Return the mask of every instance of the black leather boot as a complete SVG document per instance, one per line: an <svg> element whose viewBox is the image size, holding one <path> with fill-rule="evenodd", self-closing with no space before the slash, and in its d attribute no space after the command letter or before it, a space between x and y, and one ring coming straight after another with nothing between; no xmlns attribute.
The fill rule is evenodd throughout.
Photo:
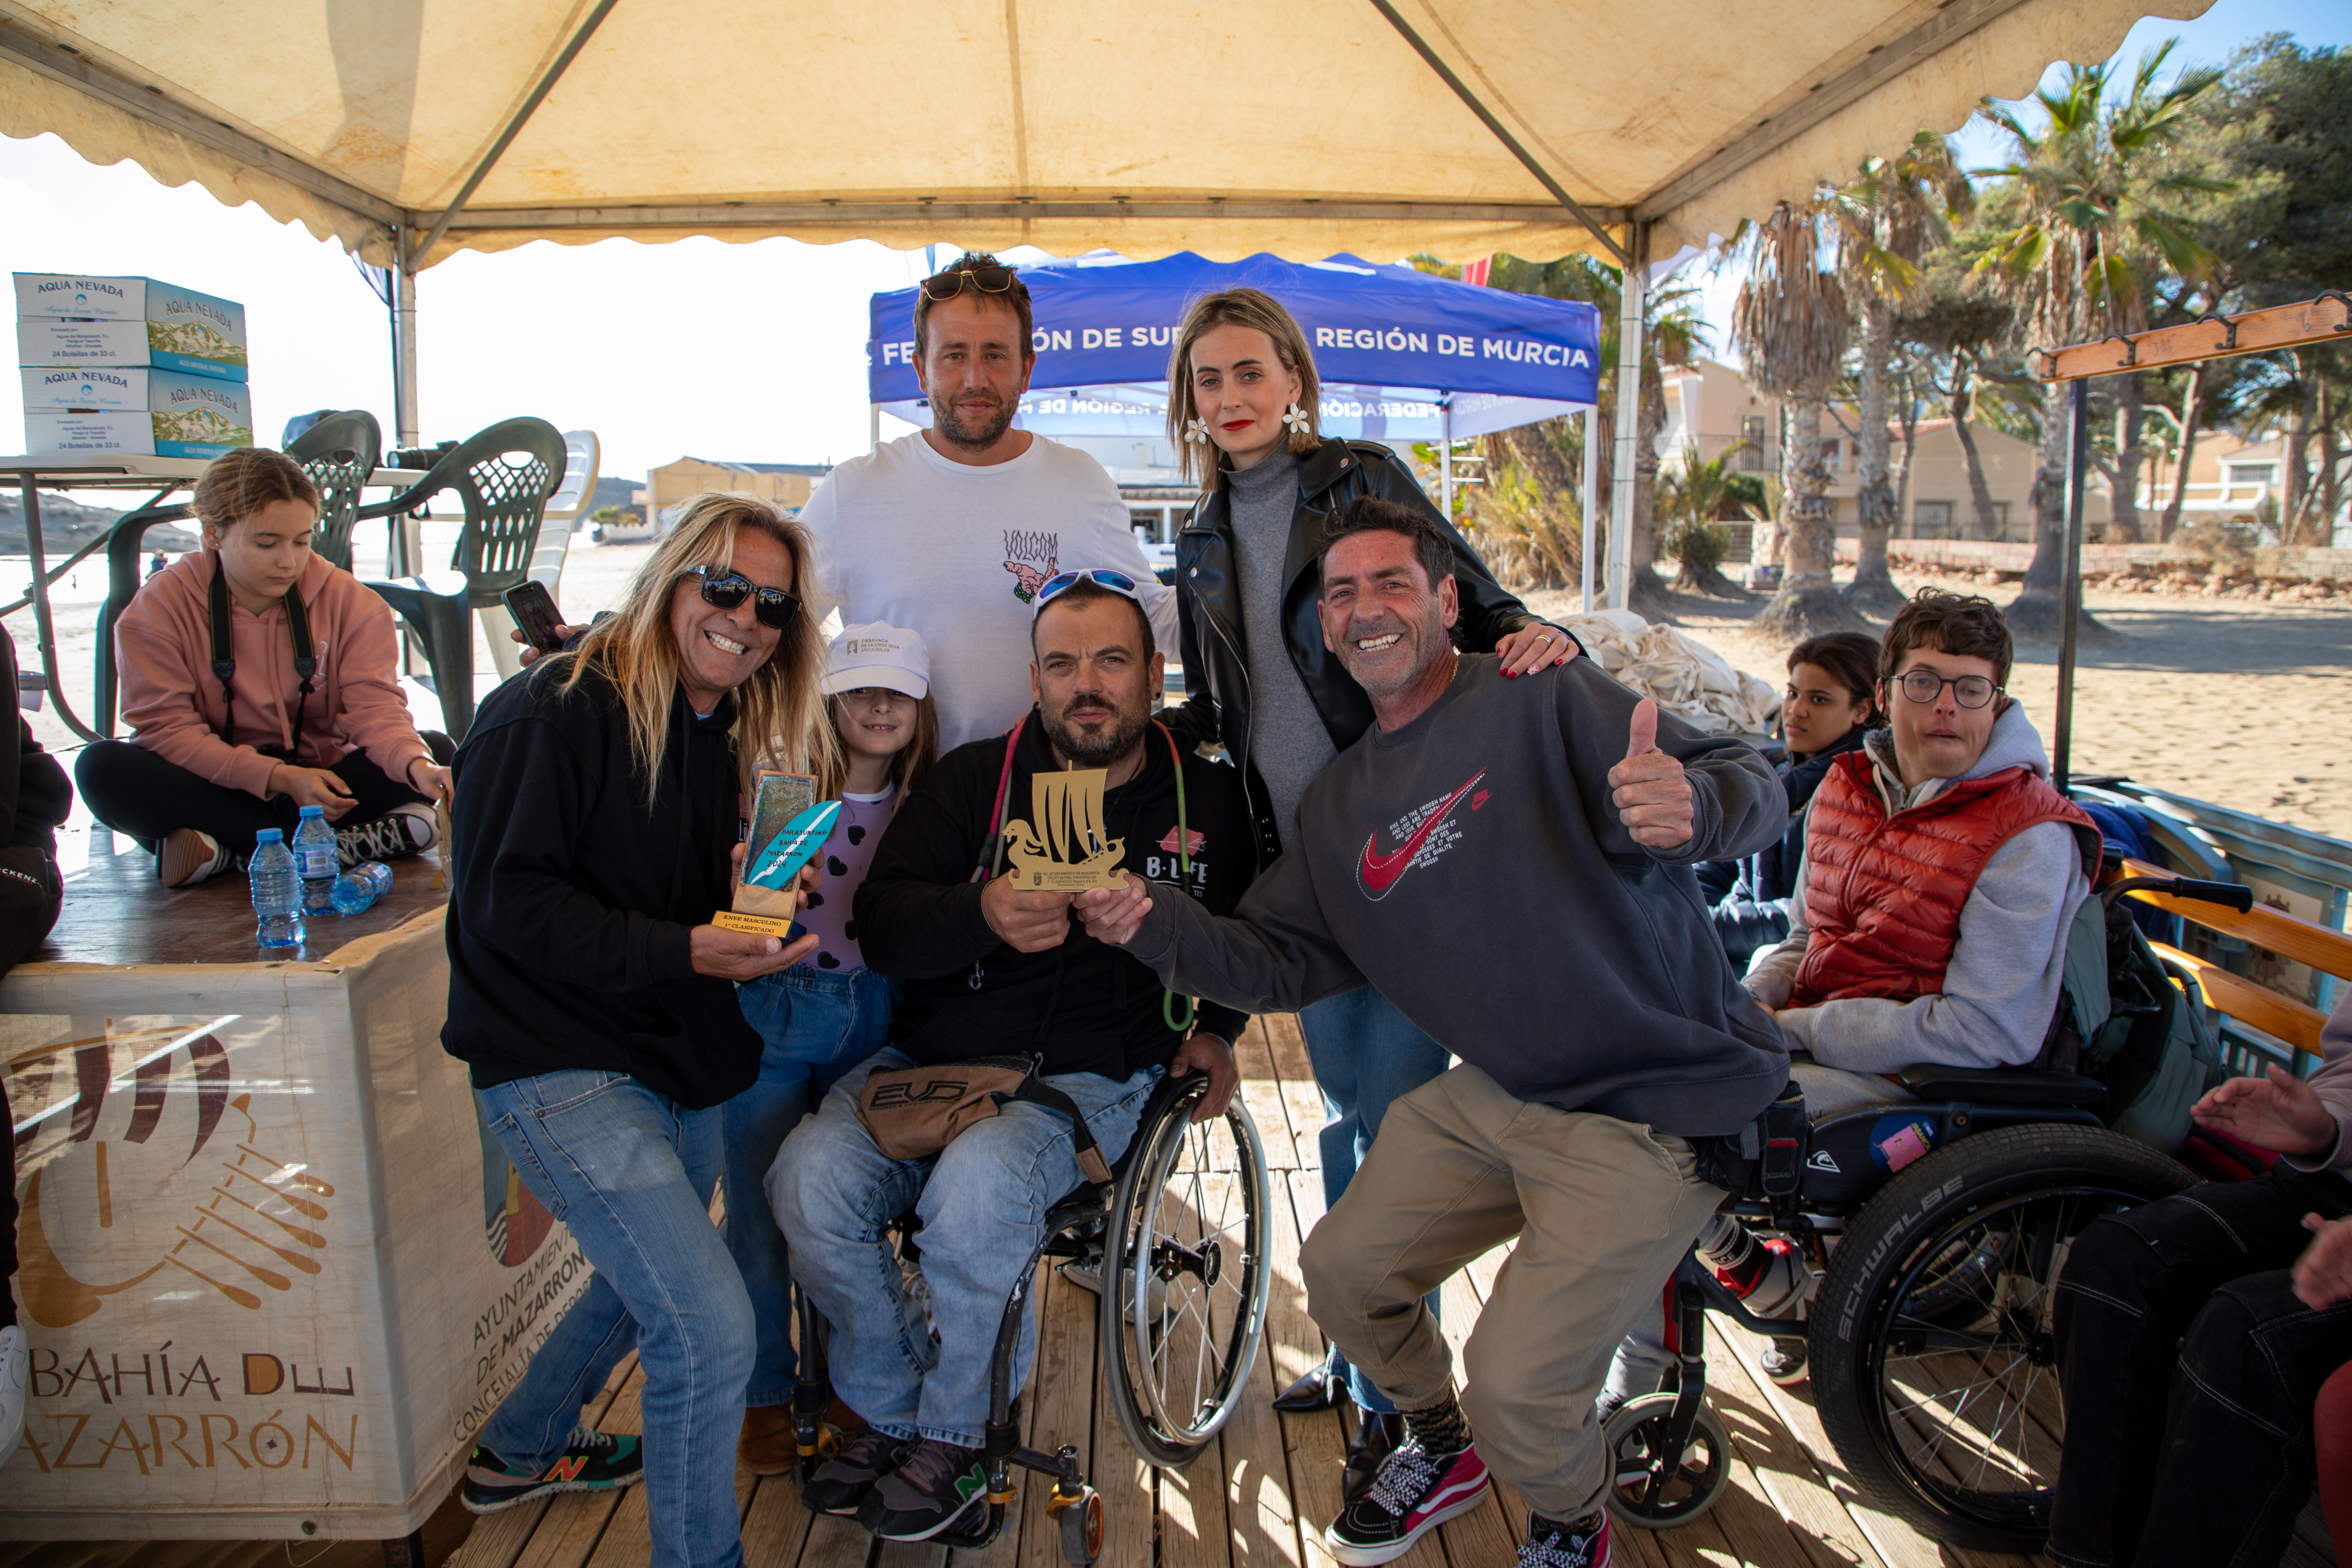
<svg viewBox="0 0 2352 1568"><path fill-rule="evenodd" d="M1355 1500L1370 1486L1383 1459L1402 1442L1404 1418L1400 1415L1360 1412L1343 1472L1343 1506Z"/></svg>
<svg viewBox="0 0 2352 1568"><path fill-rule="evenodd" d="M1335 1348L1325 1360L1274 1398L1273 1408L1281 1414L1307 1414L1334 1409L1347 1397L1344 1365Z"/></svg>

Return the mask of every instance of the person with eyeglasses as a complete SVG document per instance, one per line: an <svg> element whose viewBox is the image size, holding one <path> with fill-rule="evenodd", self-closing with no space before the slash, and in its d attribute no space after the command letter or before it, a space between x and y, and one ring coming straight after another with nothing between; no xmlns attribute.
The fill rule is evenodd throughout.
<svg viewBox="0 0 2352 1568"><path fill-rule="evenodd" d="M1785 941L1757 954L1744 983L1775 1015L1793 1053L1792 1070L1812 1115L1909 1097L1890 1076L1916 1064L1984 1068L2025 1065L2038 1056L2060 994L2068 928L2098 874L2103 844L2092 818L2052 786L2044 744L2018 703L2004 692L2014 649L2002 611L1988 599L1925 588L1897 616L1882 640L1877 700L1890 721L1833 763L1811 799ZM1774 1304L1781 1316L1800 1316L1819 1284L1800 1259L1760 1243L1752 1253L1713 1233L1702 1245L1734 1289L1768 1269L1791 1274ZM1777 1340L1764 1364L1776 1382L1793 1383L1804 1376L1804 1341Z"/></svg>
<svg viewBox="0 0 2352 1568"><path fill-rule="evenodd" d="M1133 532L1129 510L1108 472L1089 455L1013 426L1035 362L1030 293L1015 271L987 254L968 254L920 285L907 349L929 406L931 425L835 467L799 513L817 542L818 563L808 608L820 620L837 610L844 624L879 622L922 627L932 652L942 752L1006 731L1028 708L1029 617L1040 584L1067 568L1112 568L1134 581L1160 647L1176 645L1174 594L1157 581Z"/></svg>
<svg viewBox="0 0 2352 1568"><path fill-rule="evenodd" d="M486 698L456 758L447 931L451 984L443 1046L467 1065L483 1118L524 1184L567 1227L594 1272L478 1436L460 1488L473 1512L497 1512L552 1493L647 1484L653 1563L662 1568L734 1568L742 1562L732 1480L758 1333L747 1288L709 1211L723 1164L723 1106L758 1077L763 1046L739 1005L735 984L788 969L818 945L814 933L791 942L715 926L740 866L740 812L761 769L807 773L834 750L819 689L824 643L797 599L813 553L806 530L755 497L697 496L635 577L619 611ZM602 1434L582 1424L582 1406L633 1347L643 1369L642 1438Z"/></svg>

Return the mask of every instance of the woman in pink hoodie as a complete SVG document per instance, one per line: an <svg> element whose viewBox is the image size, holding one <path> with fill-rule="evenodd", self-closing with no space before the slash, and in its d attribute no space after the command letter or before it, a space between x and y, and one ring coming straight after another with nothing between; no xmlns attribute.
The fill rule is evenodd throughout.
<svg viewBox="0 0 2352 1568"><path fill-rule="evenodd" d="M391 607L346 572L312 552L319 492L300 467L275 450L250 447L226 453L206 469L193 498L205 547L147 580L114 628L124 716L134 731L131 742L98 742L83 750L75 773L85 799L99 820L157 852L159 879L178 888L246 861L262 827L295 828L299 806L317 804L335 827L344 866L410 856L436 842L431 799L447 789L448 738L418 733L396 680L397 629Z"/></svg>

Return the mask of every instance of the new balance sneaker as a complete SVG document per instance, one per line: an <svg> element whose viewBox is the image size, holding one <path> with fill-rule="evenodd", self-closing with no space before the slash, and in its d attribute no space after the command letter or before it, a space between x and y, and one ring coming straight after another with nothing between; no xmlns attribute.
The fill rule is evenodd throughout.
<svg viewBox="0 0 2352 1568"><path fill-rule="evenodd" d="M12 1323L0 1330L0 1465L5 1465L19 1446L26 1415L28 1351L22 1325ZM0 1292L8 1289L5 1280L0 1280Z"/></svg>
<svg viewBox="0 0 2352 1568"><path fill-rule="evenodd" d="M460 1488L463 1505L474 1514L496 1513L539 1497L563 1492L612 1490L635 1484L642 1479L643 1462L638 1436L601 1434L584 1425L574 1426L562 1455L537 1472L526 1472L508 1463L488 1448L478 1446L473 1451Z"/></svg>
<svg viewBox="0 0 2352 1568"><path fill-rule="evenodd" d="M986 1480L980 1450L925 1437L913 1446L895 1469L880 1478L857 1510L858 1521L880 1540L927 1541L968 1520L972 1510L985 1509Z"/></svg>
<svg viewBox="0 0 2352 1568"><path fill-rule="evenodd" d="M157 876L164 887L176 888L194 885L217 872L229 868L235 861L232 853L210 836L192 828L183 828L168 833L157 847Z"/></svg>
<svg viewBox="0 0 2352 1568"><path fill-rule="evenodd" d="M1362 1495L1346 1502L1340 1514L1324 1532L1325 1548L1339 1563L1357 1568L1389 1563L1409 1552L1416 1541L1434 1527L1477 1506L1490 1489L1486 1469L1473 1444L1454 1451L1429 1451L1408 1428L1404 1440L1388 1454Z"/></svg>
<svg viewBox="0 0 2352 1568"><path fill-rule="evenodd" d="M370 860L387 862L411 857L436 845L438 834L431 806L408 803L371 822L336 830L340 864L346 870Z"/></svg>
<svg viewBox="0 0 2352 1568"><path fill-rule="evenodd" d="M894 1437L868 1426L851 1438L834 1458L816 1468L801 1492L804 1506L816 1512L844 1516L856 1515L878 1481L898 1468L916 1445L914 1440Z"/></svg>
<svg viewBox="0 0 2352 1568"><path fill-rule="evenodd" d="M1527 1535L1517 1560L1517 1568L1610 1568L1609 1521L1605 1509L1597 1508L1580 1519L1567 1524L1530 1512Z"/></svg>

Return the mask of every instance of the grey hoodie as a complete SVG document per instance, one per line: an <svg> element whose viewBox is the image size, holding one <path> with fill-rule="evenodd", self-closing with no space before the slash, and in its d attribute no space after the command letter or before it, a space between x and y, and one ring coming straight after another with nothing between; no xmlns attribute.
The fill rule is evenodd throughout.
<svg viewBox="0 0 2352 1568"><path fill-rule="evenodd" d="M2068 824L2040 824L2013 837L1986 862L1961 910L1958 940L1940 993L1904 1001L1864 997L1835 1000L1783 1012L1811 934L1804 904L1807 864L1798 866L1789 938L1755 957L1746 979L1747 988L1775 1013L1792 1050L1805 1050L1821 1064L1858 1073L1894 1073L1916 1063L1984 1068L2030 1062L2044 1038L2062 984L2066 929L2090 888L2078 839ZM1962 777L1975 779L2023 764L2046 779L2049 769L2044 745L2021 707L2011 701L1997 721L1983 754ZM1866 742L1875 782L1891 813L1925 804L1953 781L1930 779L1909 790L1901 782L1891 732L1879 730Z"/></svg>

